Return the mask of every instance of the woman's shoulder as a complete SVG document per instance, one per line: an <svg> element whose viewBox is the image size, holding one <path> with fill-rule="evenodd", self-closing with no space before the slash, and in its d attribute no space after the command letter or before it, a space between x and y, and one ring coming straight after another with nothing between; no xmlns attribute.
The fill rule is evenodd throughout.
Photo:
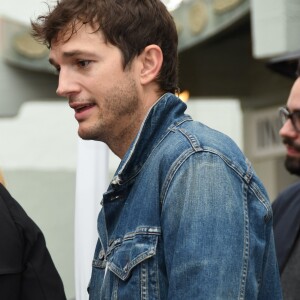
<svg viewBox="0 0 300 300"><path fill-rule="evenodd" d="M22 260L24 244L24 239L21 232L16 223L13 208L14 210L13 200L7 190L0 183L0 275L17 273L22 271Z"/></svg>

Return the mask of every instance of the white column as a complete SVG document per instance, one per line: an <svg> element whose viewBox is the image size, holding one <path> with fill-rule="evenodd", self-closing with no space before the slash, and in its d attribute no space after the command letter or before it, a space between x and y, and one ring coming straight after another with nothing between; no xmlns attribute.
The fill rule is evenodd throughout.
<svg viewBox="0 0 300 300"><path fill-rule="evenodd" d="M92 141L84 141L79 138L78 145L78 158L77 165L76 188L75 223L75 278L76 300L83 300L88 299L87 287L90 279L94 251L97 239L97 217L100 210L100 202L103 194L107 188L108 166L108 148L104 143Z"/></svg>

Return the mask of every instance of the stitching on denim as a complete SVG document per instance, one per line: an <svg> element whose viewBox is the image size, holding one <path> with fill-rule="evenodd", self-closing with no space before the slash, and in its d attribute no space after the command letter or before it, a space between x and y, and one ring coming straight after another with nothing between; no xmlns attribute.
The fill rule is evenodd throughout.
<svg viewBox="0 0 300 300"><path fill-rule="evenodd" d="M262 204L265 207L266 211L265 222L267 222L271 219L272 219L273 214L271 205L270 203L262 194L259 187L258 187L256 183L252 182L249 186L250 190L255 194L257 198Z"/></svg>
<svg viewBox="0 0 300 300"><path fill-rule="evenodd" d="M247 170L246 173L237 165L230 159L221 152L220 152L213 148L207 147L202 147L198 140L196 139L194 135L189 133L188 131L183 128L177 128L177 130L183 134L189 141L195 152L201 151L208 152L217 155L231 168L241 177L248 183L249 183L253 175L253 172L249 161L246 157Z"/></svg>
<svg viewBox="0 0 300 300"><path fill-rule="evenodd" d="M109 246L106 253L106 257L110 255L113 250L118 247L123 243L123 241L133 240L136 236L140 235L149 236L160 236L161 234L161 228L159 227L138 227L135 231L125 234L123 238L119 238L114 240L110 240L109 245Z"/></svg>
<svg viewBox="0 0 300 300"><path fill-rule="evenodd" d="M113 300L117 300L118 298L119 282L119 281L118 277L114 277L113 282L112 298Z"/></svg>
<svg viewBox="0 0 300 300"><path fill-rule="evenodd" d="M199 141L195 138L194 134L190 133L189 131L182 127L178 127L178 126L187 121L193 121L192 119L188 118L179 122L174 126L170 127L169 130L174 132L177 131L184 135L189 141L191 145L194 149L196 151L201 151L201 150L213 153L219 156L232 168L242 177L248 182L250 181L253 175L253 172L250 161L245 157L246 162L247 166L247 171L244 175L244 171L230 159L221 152L220 152L213 148L207 147L203 147Z"/></svg>
<svg viewBox="0 0 300 300"><path fill-rule="evenodd" d="M170 130L173 129L177 129L177 127L188 121L193 121L193 119L188 115L187 114L184 118L179 121L175 123L169 128Z"/></svg>
<svg viewBox="0 0 300 300"><path fill-rule="evenodd" d="M210 153L219 157L223 160L225 164L238 174L239 177L248 183L249 183L249 181L252 176L249 176L252 174L244 174L241 169L225 156L221 153L220 152L210 148L204 148L199 145L199 147L193 148L189 148L178 157L171 166L169 171L167 175L166 174L166 179L163 185L160 200L161 204L163 204L163 200L170 184L175 174L179 168L189 156L195 153L200 152L205 152ZM183 135L184 133L180 131Z"/></svg>
<svg viewBox="0 0 300 300"><path fill-rule="evenodd" d="M155 255L156 254L156 250L155 247L151 247L149 250L139 255L134 259L127 264L125 265L123 269L118 268L117 266L113 264L108 262L108 268L120 278L123 280L127 279L129 276L131 270L140 263L145 260Z"/></svg>
<svg viewBox="0 0 300 300"><path fill-rule="evenodd" d="M143 262L142 264L141 262L141 300L149 300L149 295L147 287L148 287L148 266L147 262Z"/></svg>
<svg viewBox="0 0 300 300"><path fill-rule="evenodd" d="M138 235L161 235L161 228L159 227L153 227L139 226L141 227L137 227L135 231L131 232L128 233L124 235L123 240L129 240L134 238Z"/></svg>
<svg viewBox="0 0 300 300"><path fill-rule="evenodd" d="M138 255L133 259L129 262L121 269L119 267L108 261L107 260L107 265L110 270L123 280L125 280L129 275L131 270L137 265L143 261L155 255L158 241L158 237L160 234L161 233L157 231L156 233L150 232L149 234L145 233L142 234L145 235L153 235L157 236L157 237L151 244L149 248L149 249ZM112 247L114 248L109 248L106 254L106 258L107 257L111 254L111 252L122 245L122 239L118 239L113 243ZM136 235L131 235L131 239ZM128 236L130 235L125 235Z"/></svg>
<svg viewBox="0 0 300 300"><path fill-rule="evenodd" d="M173 178L177 171L180 167L186 160L189 157L196 152L192 149L187 149L183 154L178 157L171 166L168 173L166 174L166 178L163 184L161 191L160 201L161 205L163 205L168 189L173 179Z"/></svg>
<svg viewBox="0 0 300 300"><path fill-rule="evenodd" d="M202 149L199 143L193 134L190 134L189 132L182 128L178 128L178 132L179 130L188 140L195 151L198 151Z"/></svg>
<svg viewBox="0 0 300 300"><path fill-rule="evenodd" d="M245 175L244 171L230 159L222 153L214 149L208 148L204 148L203 151L213 153L218 156L233 170L242 178L248 183L247 180L248 177L246 176Z"/></svg>
<svg viewBox="0 0 300 300"><path fill-rule="evenodd" d="M158 260L156 260L158 259L154 260L154 264L155 268L154 267L155 276L155 280L153 290L154 293L156 298L154 299L160 299L160 296L158 295L161 295L160 288L159 271L158 273L159 268L158 265Z"/></svg>
<svg viewBox="0 0 300 300"><path fill-rule="evenodd" d="M240 291L239 300L244 300L245 298L245 294L246 284L248 269L249 259L250 247L250 243L249 222L248 208L247 197L247 185L243 184L243 195L244 215L244 241L243 258L243 262L240 286Z"/></svg>

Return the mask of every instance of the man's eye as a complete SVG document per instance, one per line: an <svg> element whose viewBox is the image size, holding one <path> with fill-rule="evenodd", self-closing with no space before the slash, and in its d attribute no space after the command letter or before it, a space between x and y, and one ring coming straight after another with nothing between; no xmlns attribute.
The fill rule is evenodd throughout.
<svg viewBox="0 0 300 300"><path fill-rule="evenodd" d="M81 67L87 67L90 63L92 61L86 60L80 60L76 63Z"/></svg>

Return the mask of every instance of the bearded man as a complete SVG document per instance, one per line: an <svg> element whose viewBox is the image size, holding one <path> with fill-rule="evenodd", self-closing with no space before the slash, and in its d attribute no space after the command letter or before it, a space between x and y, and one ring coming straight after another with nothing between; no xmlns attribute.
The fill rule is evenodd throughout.
<svg viewBox="0 0 300 300"><path fill-rule="evenodd" d="M273 204L274 222L274 230L276 250L279 266L284 299L289 300L299 299L300 291L300 241L299 237L300 221L300 184L297 182L279 194ZM291 90L286 106L279 109L283 125L279 132L283 142L286 147L286 155L285 166L288 171L292 174L300 176L300 77L298 77L295 82Z"/></svg>

